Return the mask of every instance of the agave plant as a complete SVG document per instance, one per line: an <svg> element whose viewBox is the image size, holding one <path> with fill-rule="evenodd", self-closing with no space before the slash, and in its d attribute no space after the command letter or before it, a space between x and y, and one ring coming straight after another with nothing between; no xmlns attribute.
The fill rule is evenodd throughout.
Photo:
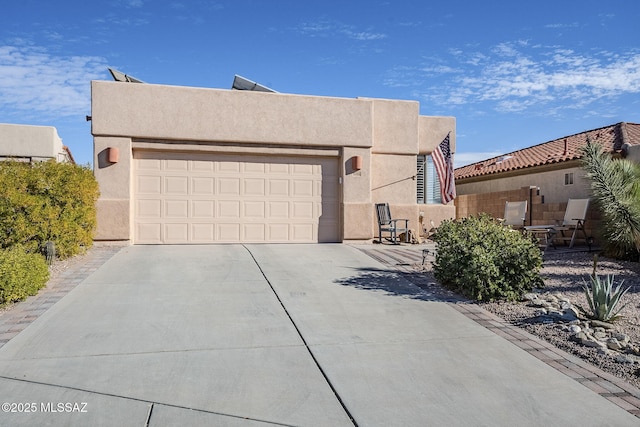
<svg viewBox="0 0 640 427"><path fill-rule="evenodd" d="M614 321L622 317L618 314L626 305L618 306L622 297L626 294L630 287L622 289L623 279L614 289L615 275L607 275L606 278L601 278L595 274L591 276L591 287L583 280L583 287L589 307L590 312L577 305L576 306L584 315L592 319L608 322Z"/></svg>

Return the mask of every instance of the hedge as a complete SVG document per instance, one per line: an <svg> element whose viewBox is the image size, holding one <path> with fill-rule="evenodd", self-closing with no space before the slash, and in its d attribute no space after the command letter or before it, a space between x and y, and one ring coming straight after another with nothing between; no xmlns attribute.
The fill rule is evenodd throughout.
<svg viewBox="0 0 640 427"><path fill-rule="evenodd" d="M10 248L16 245L21 245L27 253L42 252L46 241L55 242L57 256L62 259L81 253L92 245L94 232L96 225L96 210L95 206L99 193L98 184L89 168L66 163L47 162L25 163L13 161L0 162L0 248Z"/></svg>
<svg viewBox="0 0 640 427"><path fill-rule="evenodd" d="M39 254L29 253L20 244L8 249L0 249L0 305L4 305L25 299L28 296L36 294L38 290L45 286L49 277L49 270L44 258Z"/></svg>

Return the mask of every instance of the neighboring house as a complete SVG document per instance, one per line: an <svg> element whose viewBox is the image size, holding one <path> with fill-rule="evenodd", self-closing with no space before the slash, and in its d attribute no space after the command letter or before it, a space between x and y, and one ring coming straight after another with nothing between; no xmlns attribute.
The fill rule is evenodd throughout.
<svg viewBox="0 0 640 427"><path fill-rule="evenodd" d="M616 124L571 135L461 167L455 170L456 188L458 195L493 192L518 189L522 187L537 186L545 196L545 202L553 203L564 202L569 198L583 198L589 196L589 184L584 178L584 172L581 168L581 149L586 143L587 138L602 145L605 151L619 156L625 143L631 146L640 145L640 124L622 122Z"/></svg>
<svg viewBox="0 0 640 427"><path fill-rule="evenodd" d="M601 144L604 151L616 156L624 156L628 154L630 158L640 155L637 149L640 144L640 124L622 122L608 126L571 135L455 169L455 180L458 197L456 201L457 217L464 217L481 212L486 212L498 217L503 216L505 201L527 200L530 206L526 220L527 225L538 225L562 218L568 198L588 198L590 194L590 185L581 166L582 150L588 138L593 142ZM597 213L590 209L589 218L597 219Z"/></svg>
<svg viewBox="0 0 640 427"><path fill-rule="evenodd" d="M96 240L122 240L134 244L189 244L227 242L333 242L371 240L377 231L374 203L389 202L393 217L409 219L409 228L423 230L421 220L439 220L455 217L455 206L442 204L427 192L436 188L428 155L448 134L453 150L455 146L455 118L420 116L418 102L363 98L351 99L297 95L257 91L212 89L133 83L125 81L93 81L91 122L94 139L94 172L100 186Z"/></svg>
<svg viewBox="0 0 640 427"><path fill-rule="evenodd" d="M75 163L74 159L68 147L64 146L61 139L58 135L55 127L9 124L0 124L0 160L5 160L10 159L29 162L54 160L58 162L64 162Z"/></svg>

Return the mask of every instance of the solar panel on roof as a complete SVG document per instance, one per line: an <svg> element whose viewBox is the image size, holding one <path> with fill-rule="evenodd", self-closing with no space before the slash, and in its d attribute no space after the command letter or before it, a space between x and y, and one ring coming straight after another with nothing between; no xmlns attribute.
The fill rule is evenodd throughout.
<svg viewBox="0 0 640 427"><path fill-rule="evenodd" d="M276 91L261 84L257 83L245 78L235 74L232 86L232 90L242 90L257 91L264 92L277 93Z"/></svg>
<svg viewBox="0 0 640 427"><path fill-rule="evenodd" d="M134 77L121 72L117 70L112 68L108 68L108 69L115 81L122 82L140 83L144 83L144 82Z"/></svg>

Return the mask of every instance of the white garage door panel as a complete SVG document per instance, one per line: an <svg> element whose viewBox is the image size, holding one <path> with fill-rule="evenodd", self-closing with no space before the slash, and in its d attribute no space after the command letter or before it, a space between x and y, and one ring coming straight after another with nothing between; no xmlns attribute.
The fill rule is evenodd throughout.
<svg viewBox="0 0 640 427"><path fill-rule="evenodd" d="M335 242L340 240L339 227L339 178L338 161L334 158L312 158L270 157L169 153L136 151L134 177L134 232L135 244L177 244L225 242Z"/></svg>

